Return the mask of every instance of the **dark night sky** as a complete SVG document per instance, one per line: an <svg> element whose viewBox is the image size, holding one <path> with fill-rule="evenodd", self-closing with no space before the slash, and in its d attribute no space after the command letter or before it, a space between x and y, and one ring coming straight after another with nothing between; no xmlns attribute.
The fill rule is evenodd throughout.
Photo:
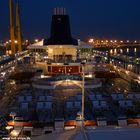
<svg viewBox="0 0 140 140"><path fill-rule="evenodd" d="M29 39L40 38L44 38L49 36L50 30L51 15L55 7L64 7L67 9L67 13L70 15L71 23L72 33L75 38L84 38L92 36L97 37L103 38L122 39L140 39L140 0L20 0L21 11L22 21L22 30L24 39L31 38ZM9 30L9 11L8 6L9 0L0 0L0 40L2 39L6 40L9 36L8 28Z"/></svg>

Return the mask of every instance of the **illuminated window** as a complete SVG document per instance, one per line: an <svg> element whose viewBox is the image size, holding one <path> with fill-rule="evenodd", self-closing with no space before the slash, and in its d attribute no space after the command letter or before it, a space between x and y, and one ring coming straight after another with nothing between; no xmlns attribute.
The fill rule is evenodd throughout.
<svg viewBox="0 0 140 140"><path fill-rule="evenodd" d="M137 52L137 48L134 48L134 52Z"/></svg>

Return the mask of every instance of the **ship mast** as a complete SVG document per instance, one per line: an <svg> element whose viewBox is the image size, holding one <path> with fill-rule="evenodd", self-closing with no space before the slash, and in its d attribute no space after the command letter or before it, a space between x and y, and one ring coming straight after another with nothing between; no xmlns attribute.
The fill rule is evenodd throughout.
<svg viewBox="0 0 140 140"><path fill-rule="evenodd" d="M21 30L21 25L20 18L20 14L19 1L17 0L16 3L16 34L18 46L18 51L21 52L22 50L22 43Z"/></svg>
<svg viewBox="0 0 140 140"><path fill-rule="evenodd" d="M9 4L10 14L10 33L11 47L11 54L15 55L14 54L16 53L15 42L15 35L14 22L14 18L13 13L14 15L13 6L13 0L9 0Z"/></svg>

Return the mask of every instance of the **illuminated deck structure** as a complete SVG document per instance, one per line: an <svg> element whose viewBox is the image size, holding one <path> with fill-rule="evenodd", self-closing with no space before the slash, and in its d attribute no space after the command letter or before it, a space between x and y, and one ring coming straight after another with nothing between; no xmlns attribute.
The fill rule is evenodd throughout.
<svg viewBox="0 0 140 140"><path fill-rule="evenodd" d="M43 60L45 63L47 74L77 74L81 73L82 69L81 67L80 48L85 47L85 46L90 49L92 48L88 45L87 47L84 43L84 46L81 46L82 42L77 39L72 38L70 27L69 17L66 13L65 9L61 8L55 8L54 13L52 17L51 29L51 33L50 38L42 40L42 41L36 43L29 46L28 47L29 50L34 54L36 61L39 61L39 58L43 57Z"/></svg>

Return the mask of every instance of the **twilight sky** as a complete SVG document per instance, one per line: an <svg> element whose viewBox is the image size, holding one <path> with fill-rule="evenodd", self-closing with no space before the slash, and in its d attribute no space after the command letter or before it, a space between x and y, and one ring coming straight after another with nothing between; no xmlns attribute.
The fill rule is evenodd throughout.
<svg viewBox="0 0 140 140"><path fill-rule="evenodd" d="M140 39L140 0L20 0L21 14L23 39L47 38L50 33L50 28L51 16L55 7L65 7L70 17L72 33L75 38L85 38L93 36L93 37L117 39ZM9 38L9 0L0 0L0 40L4 39L5 40Z"/></svg>

